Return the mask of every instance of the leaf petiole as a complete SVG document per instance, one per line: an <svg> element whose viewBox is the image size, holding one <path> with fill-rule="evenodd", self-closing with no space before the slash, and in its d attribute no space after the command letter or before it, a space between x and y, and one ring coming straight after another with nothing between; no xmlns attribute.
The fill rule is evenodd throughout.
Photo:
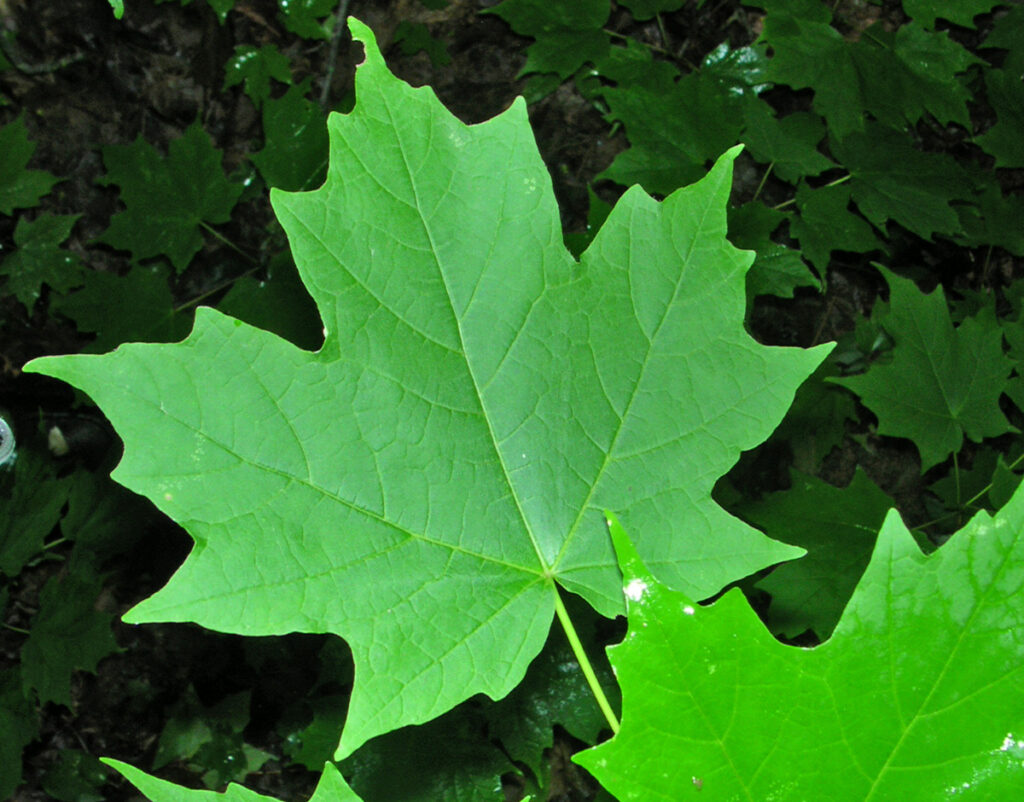
<svg viewBox="0 0 1024 802"><path fill-rule="evenodd" d="M591 663L584 649L559 592L556 587L555 594L555 605L556 613L587 682L589 687L595 698L613 733L617 734L621 726L602 688Z"/></svg>

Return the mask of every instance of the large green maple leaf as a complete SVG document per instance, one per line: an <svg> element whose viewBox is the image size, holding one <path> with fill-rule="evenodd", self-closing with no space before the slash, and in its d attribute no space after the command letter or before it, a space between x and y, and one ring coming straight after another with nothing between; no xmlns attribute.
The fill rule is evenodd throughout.
<svg viewBox="0 0 1024 802"><path fill-rule="evenodd" d="M925 557L895 511L889 512L867 569L830 641L812 650L785 646L773 639L736 589L708 608L658 583L638 558L621 526L611 525L623 565L630 628L623 643L608 650L623 691L622 729L614 739L575 757L619 800L674 801L690 797L713 800L892 800L929 802L956 796L988 800L1018 799L1024 779L1024 504L1024 490L994 519L982 512L936 553Z"/></svg>
<svg viewBox="0 0 1024 802"><path fill-rule="evenodd" d="M613 506L643 537L638 546L660 579L697 597L796 553L725 514L710 498L712 485L746 449L766 438L825 351L760 347L744 332L745 271L753 258L728 245L725 210L735 150L723 157L705 179L658 204L638 188L626 192L578 264L565 250L550 179L536 149L522 100L488 123L467 127L447 112L429 89L412 89L389 74L369 29L353 20L352 31L366 45L353 114L330 118L331 158L326 185L311 193L272 192L272 201L324 323L326 342L315 354L209 309L199 309L192 334L182 344L122 346L110 355L59 357L32 367L80 386L102 407L127 444L114 478L147 497L189 531L197 545L166 588L131 611L130 622L194 621L208 628L254 635L294 632L337 632L352 645L356 679L339 755L380 733L434 717L477 692L500 698L516 685L547 637L560 583L608 616L622 610L619 572L600 510Z"/></svg>

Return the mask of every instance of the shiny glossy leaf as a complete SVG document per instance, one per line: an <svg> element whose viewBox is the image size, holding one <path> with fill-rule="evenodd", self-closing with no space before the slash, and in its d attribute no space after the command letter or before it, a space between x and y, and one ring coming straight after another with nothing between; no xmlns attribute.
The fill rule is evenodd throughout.
<svg viewBox="0 0 1024 802"><path fill-rule="evenodd" d="M830 641L812 650L785 646L772 638L736 589L706 608L652 578L619 526L612 529L623 570L630 629L623 643L608 650L623 690L622 730L610 741L574 757L621 801L674 802L684 798L777 800L903 800L913 802L964 797L985 800L1014 800L1024 782L1024 519L1024 493L1020 492L994 520L982 512L932 556L924 556L894 510L881 529L870 563Z"/></svg>
<svg viewBox="0 0 1024 802"><path fill-rule="evenodd" d="M250 45L239 45L225 66L225 74L224 89L243 83L245 93L258 109L270 96L270 79L290 85L292 81L290 62L274 45L267 44L258 49Z"/></svg>

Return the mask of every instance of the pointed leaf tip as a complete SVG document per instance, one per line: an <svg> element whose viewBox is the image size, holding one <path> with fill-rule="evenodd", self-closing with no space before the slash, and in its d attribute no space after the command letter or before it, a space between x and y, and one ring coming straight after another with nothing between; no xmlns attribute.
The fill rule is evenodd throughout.
<svg viewBox="0 0 1024 802"><path fill-rule="evenodd" d="M628 581L641 575L647 576L648 572L633 544L631 539L615 515L612 511L604 510L604 516L613 544L619 566L623 574L623 578Z"/></svg>

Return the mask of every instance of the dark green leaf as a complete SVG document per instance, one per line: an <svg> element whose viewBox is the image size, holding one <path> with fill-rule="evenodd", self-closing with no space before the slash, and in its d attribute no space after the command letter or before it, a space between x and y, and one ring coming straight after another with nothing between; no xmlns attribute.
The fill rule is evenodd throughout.
<svg viewBox="0 0 1024 802"><path fill-rule="evenodd" d="M805 556L778 566L755 586L771 594L772 600L767 615L767 623L774 633L793 638L810 629L823 641L830 636L869 561L878 531L893 501L858 469L848 487L838 488L810 475L792 474L792 488L755 500L745 501L730 508L730 512L756 526L771 537L807 549Z"/></svg>
<svg viewBox="0 0 1024 802"><path fill-rule="evenodd" d="M1024 227L1019 224L1024 218L1024 196L1016 195L1003 195L998 183L994 180L987 183L982 191L975 199L975 204L957 206L956 210L965 233L961 238L968 246L994 246L1003 248L1016 256L1024 256Z"/></svg>
<svg viewBox="0 0 1024 802"><path fill-rule="evenodd" d="M314 697L313 718L308 725L288 735L285 741L285 750L291 760L305 766L312 771L319 771L324 763L332 759L343 728L348 704L348 697L343 694Z"/></svg>
<svg viewBox="0 0 1024 802"><path fill-rule="evenodd" d="M597 743L598 735L609 726L596 703L562 629L556 627L550 634L544 649L532 663L524 681L508 696L484 709L488 724L488 732L512 759L529 767L540 782L541 799L546 799L550 790L550 755L546 752L553 746L553 725L560 725L573 736L587 743ZM566 597L567 608L583 643L589 645L596 642L596 615L574 597ZM588 652L601 685L613 708L619 708L619 691L609 664L600 649L589 647Z"/></svg>
<svg viewBox="0 0 1024 802"><path fill-rule="evenodd" d="M975 142L987 152L995 156L997 167L1012 168L1024 168L1024 102L1024 83L1019 75L1015 75L1002 70L988 70L984 76L989 100L999 119L987 132L975 138Z"/></svg>
<svg viewBox="0 0 1024 802"><path fill-rule="evenodd" d="M404 20L396 28L394 35L394 41L399 44L402 51L405 55L414 55L422 50L427 53L433 66L445 66L451 63L451 58L444 43L432 36L428 27L422 23L414 23Z"/></svg>
<svg viewBox="0 0 1024 802"><path fill-rule="evenodd" d="M367 802L438 802L502 802L506 799L501 788L501 775L515 770L507 757L488 740L484 720L479 710L471 703L466 703L441 717L421 726L403 728L370 741L342 763L341 768L354 791Z"/></svg>
<svg viewBox="0 0 1024 802"><path fill-rule="evenodd" d="M991 487L988 494L990 502L995 510L999 510L1008 503L1019 487L1022 479L1021 475L1014 472L1006 463L1002 455L998 455L996 466L991 478Z"/></svg>
<svg viewBox="0 0 1024 802"><path fill-rule="evenodd" d="M328 158L328 144L327 121L320 107L305 96L311 82L308 78L299 85L291 87L281 98L267 101L263 108L264 148L250 156L251 161L256 165L268 186L294 191L308 190L321 184L325 175Z"/></svg>
<svg viewBox="0 0 1024 802"><path fill-rule="evenodd" d="M955 463L948 475L930 484L927 489L941 501L945 510L956 513L962 519L957 522L956 529L963 525L968 517L981 508L986 508L985 497L997 465L997 452L990 448L983 447L974 452L969 468L964 465L962 461ZM967 508L967 502L976 498L971 508ZM988 508L992 513L997 508Z"/></svg>
<svg viewBox="0 0 1024 802"><path fill-rule="evenodd" d="M203 779L209 788L221 787L229 781L240 782L247 774L258 770L271 756L246 744L241 733L250 720L250 690L227 696L211 707L203 706L191 686L180 699L161 733L152 767L157 770L172 761L183 760L204 771Z"/></svg>
<svg viewBox="0 0 1024 802"><path fill-rule="evenodd" d="M55 290L62 292L79 283L82 275L78 259L68 251L58 247L69 236L72 228L81 215L58 216L43 214L31 222L23 218L19 220L13 236L17 250L0 263L0 275L7 275L6 290L12 293L31 312L41 293L42 284L46 284Z"/></svg>
<svg viewBox="0 0 1024 802"><path fill-rule="evenodd" d="M729 210L729 239L737 248L756 251L757 256L747 275L748 308L751 300L758 295L772 295L780 297L792 297L796 287L809 286L820 288L820 282L810 271L798 252L772 241L769 236L788 218L786 214L773 210L761 203L753 202Z"/></svg>
<svg viewBox="0 0 1024 802"><path fill-rule="evenodd" d="M929 32L912 23L892 33L877 25L869 28L858 41L848 41L827 23L799 19L786 15L768 15L763 37L775 51L767 72L771 80L796 88L814 89L814 108L828 120L833 137L841 139L854 132L862 131L868 112L881 122L897 128L916 121L927 111L943 123L954 121L966 126L970 123L966 106L970 93L959 77L970 65L982 62L944 33Z"/></svg>
<svg viewBox="0 0 1024 802"><path fill-rule="evenodd" d="M61 531L64 537L76 543L75 554L90 553L99 564L109 558L124 553L130 545L144 535L143 525L148 516L156 515L156 511L147 500L126 490L103 474L79 469L70 476L71 486L68 496L68 509L61 522Z"/></svg>
<svg viewBox="0 0 1024 802"><path fill-rule="evenodd" d="M787 15L810 21L828 23L832 18L832 13L828 5L815 0L751 0L748 4L765 10L769 15L776 16Z"/></svg>
<svg viewBox="0 0 1024 802"><path fill-rule="evenodd" d="M209 6L213 9L217 16L219 23L223 24L227 14L234 6L235 0L206 0ZM181 6L188 6L194 0L180 0ZM157 5L167 2L171 2L174 0L156 0ZM115 13L115 17L120 18L121 17Z"/></svg>
<svg viewBox="0 0 1024 802"><path fill-rule="evenodd" d="M798 389L793 403L782 422L773 435L773 440L786 442L793 455L793 466L803 473L812 474L817 472L824 458L838 445L842 443L846 433L845 421L856 419L856 407L852 395L825 382L825 378L838 374L834 351L833 356L819 367Z"/></svg>
<svg viewBox="0 0 1024 802"><path fill-rule="evenodd" d="M39 728L38 718L34 705L27 700L23 692L19 669L15 668L0 669L0 797L7 798L21 782L22 772L22 749L35 738Z"/></svg>
<svg viewBox="0 0 1024 802"><path fill-rule="evenodd" d="M105 352L125 342L138 341L154 342L179 340L187 334L191 323L191 313L175 311L168 283L167 267L158 265L136 265L123 277L104 272L93 273L83 288L51 302L51 308L73 320L81 332L97 332L97 337L86 350L93 352ZM124 301L119 307L117 315L110 315L110 298L118 298Z"/></svg>
<svg viewBox="0 0 1024 802"><path fill-rule="evenodd" d="M1009 51L1006 55L1002 68L1009 73L1020 75L1024 70L1024 6L1018 5L1013 5L1002 15L993 20L991 31L980 46L982 48L1000 48Z"/></svg>
<svg viewBox="0 0 1024 802"><path fill-rule="evenodd" d="M969 129L970 121L966 103L972 97L961 76L971 65L984 63L943 32L929 32L911 21L893 33L877 24L868 29L859 41L851 45L860 78L859 83L865 109L880 122L897 129L917 122L926 111L944 125L954 121Z"/></svg>
<svg viewBox="0 0 1024 802"><path fill-rule="evenodd" d="M291 85L292 79L289 60L273 44L268 44L258 49L250 45L237 45L233 55L225 65L225 74L224 89L244 82L244 92L253 102L258 109L270 95L270 78Z"/></svg>
<svg viewBox="0 0 1024 802"><path fill-rule="evenodd" d="M629 9L635 19L639 21L649 20L657 14L675 11L684 6L685 0L620 0L619 4Z"/></svg>
<svg viewBox="0 0 1024 802"><path fill-rule="evenodd" d="M48 767L42 778L42 789L52 797L63 802L103 802L107 798L100 790L106 781L109 770L99 759L78 749L63 749L58 753L56 763Z"/></svg>
<svg viewBox="0 0 1024 802"><path fill-rule="evenodd" d="M933 27L937 18L945 19L957 25L969 28L974 28L974 18L979 15L987 13L994 7L1005 4L1005 0L956 0L952 2L948 0L903 0L904 11L910 17L926 27Z"/></svg>
<svg viewBox="0 0 1024 802"><path fill-rule="evenodd" d="M956 209L950 204L959 200L974 200L973 185L967 172L948 154L918 151L906 134L875 124L869 124L864 132L851 134L840 142L832 141L833 155L848 168L852 176L850 184L853 199L865 217L882 229L890 219L926 239L930 239L934 233L956 234L962 231Z"/></svg>
<svg viewBox="0 0 1024 802"><path fill-rule="evenodd" d="M69 480L65 478L58 479L53 461L50 456L28 448L21 448L18 453L13 468L0 470L0 571L10 576L16 576L25 564L41 550L45 539L57 523L69 491Z"/></svg>
<svg viewBox="0 0 1024 802"><path fill-rule="evenodd" d="M881 268L890 288L890 311L882 323L895 342L891 365L874 365L866 374L832 380L856 393L879 420L878 433L912 439L921 453L922 469L926 470L960 449L965 435L975 441L1005 433L1012 429L999 407L999 399L1014 364L1003 354L1002 333L989 309L953 328L943 292L939 289L925 296L912 282Z"/></svg>
<svg viewBox="0 0 1024 802"><path fill-rule="evenodd" d="M520 72L520 76L532 73L556 73L564 80L587 62L597 62L605 56L609 49L609 37L601 30L611 12L608 0L575 0L569 3L551 2L547 0L506 0L487 12L499 15L520 35L533 37L536 41L528 48L526 64Z"/></svg>
<svg viewBox="0 0 1024 802"><path fill-rule="evenodd" d="M46 171L25 169L37 146L29 142L27 129L21 116L0 129L0 214L12 215L15 208L28 208L37 205L40 198L48 193L54 184L61 180Z"/></svg>
<svg viewBox="0 0 1024 802"><path fill-rule="evenodd" d="M119 185L126 210L115 214L109 227L98 240L120 249L131 251L136 261L165 254L178 272L183 270L202 246L201 225L227 222L243 186L226 180L221 167L222 153L214 148L209 138L197 122L190 126L182 137L170 143L168 158L162 158L153 147L140 138L130 145L111 145L103 147L103 158L108 171L101 183Z"/></svg>
<svg viewBox="0 0 1024 802"><path fill-rule="evenodd" d="M772 164L774 172L783 180L795 183L800 177L817 175L836 165L816 148L825 135L825 128L820 116L805 112L798 112L778 119L770 105L758 99L747 102L744 108L745 129L742 138L753 156L759 161Z"/></svg>
<svg viewBox="0 0 1024 802"><path fill-rule="evenodd" d="M323 342L322 323L315 305L303 284L287 251L283 251L273 258L265 279L259 280L246 276L236 281L229 292L218 305L218 309L250 324L273 332L306 350L317 350Z"/></svg>
<svg viewBox="0 0 1024 802"><path fill-rule="evenodd" d="M96 610L96 601L102 587L101 578L95 575L72 573L51 578L42 590L39 610L32 622L30 634L21 649L22 681L26 693L34 689L41 703L51 702L71 706L71 675L78 670L94 672L100 660L119 649L109 626L114 615Z"/></svg>
<svg viewBox="0 0 1024 802"><path fill-rule="evenodd" d="M886 248L868 222L848 209L852 190L846 185L831 186L813 190L802 183L797 189L796 202L800 215L792 219L790 225L792 234L800 243L803 254L823 275L828 265L832 250L867 252Z"/></svg>
<svg viewBox="0 0 1024 802"><path fill-rule="evenodd" d="M577 260L590 244L603 224L611 210L611 206L600 198L590 186L588 190L589 204L586 230L582 232L565 232L564 239L567 248Z"/></svg>
<svg viewBox="0 0 1024 802"><path fill-rule="evenodd" d="M840 137L863 128L863 100L859 97L860 85L859 76L850 46L834 28L828 23L795 18L786 14L769 14L765 21L762 39L775 50L767 71L769 80L797 89L810 88L814 90L813 108L827 119L832 133Z"/></svg>
<svg viewBox="0 0 1024 802"><path fill-rule="evenodd" d="M667 194L695 180L705 172L707 164L737 141L743 125L741 98L725 90L720 82L698 71L684 76L677 82L662 86L650 82L604 89L603 95L608 105L610 118L623 122L632 147L618 155L612 165L599 176L627 186L638 183L651 193Z"/></svg>
<svg viewBox="0 0 1024 802"><path fill-rule="evenodd" d="M306 39L327 39L329 35L327 27L323 21L335 9L338 4L337 0L277 0L286 29Z"/></svg>

